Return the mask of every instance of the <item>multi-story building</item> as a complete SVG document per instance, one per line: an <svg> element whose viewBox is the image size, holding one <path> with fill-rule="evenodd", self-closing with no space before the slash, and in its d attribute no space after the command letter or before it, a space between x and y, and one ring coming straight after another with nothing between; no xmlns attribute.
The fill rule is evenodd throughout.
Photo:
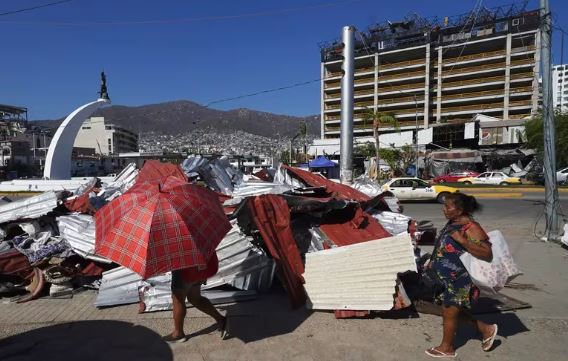
<svg viewBox="0 0 568 361"><path fill-rule="evenodd" d="M75 139L74 147L95 149L95 154L106 155L110 155L122 153L134 152L138 152L138 135L135 133L119 126L105 122L104 117L91 117L84 122Z"/></svg>
<svg viewBox="0 0 568 361"><path fill-rule="evenodd" d="M481 114L503 122L492 128L484 128L484 139L491 144L518 143L518 132L508 129L522 123L518 120L534 115L538 110L540 51L539 11L526 11L522 5L490 10L483 8L455 17L447 17L442 20L421 18L417 14L406 18L402 22L377 24L364 33L357 33L355 45L354 114L353 125L355 141L372 140L372 123L364 120L364 113L370 110L394 115L400 125L400 133L385 135L385 143L391 143L389 139L405 139L407 144L412 142L418 131L433 128L433 142L451 147L452 139L470 133L466 124L473 122L476 115ZM339 143L340 124L342 61L341 56L342 44L338 41L321 46L321 144ZM386 124L380 131L384 133L395 132Z"/></svg>
<svg viewBox="0 0 568 361"><path fill-rule="evenodd" d="M552 78L553 100L553 107L564 112L568 111L568 64L559 65L553 66L552 71Z"/></svg>

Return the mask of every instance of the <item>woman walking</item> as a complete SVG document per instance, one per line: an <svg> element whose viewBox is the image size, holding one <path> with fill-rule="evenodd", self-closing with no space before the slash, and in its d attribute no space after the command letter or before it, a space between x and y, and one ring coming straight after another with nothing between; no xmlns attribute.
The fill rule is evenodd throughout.
<svg viewBox="0 0 568 361"><path fill-rule="evenodd" d="M447 195L443 211L448 221L438 237L429 265L444 286L444 291L436 297L436 301L443 305L443 338L439 346L424 351L430 356L437 358L455 358L457 354L454 348L454 339L457 329L459 320L470 323L478 330L482 337L482 351L490 351L497 333L497 324L490 325L478 320L474 319L470 312L471 304L476 301L479 295L479 290L474 284L469 274L460 260L460 255L466 252L482 260L491 261L492 257L491 244L488 240L488 236L479 224L475 222L472 215L481 208L475 198L462 193Z"/></svg>
<svg viewBox="0 0 568 361"><path fill-rule="evenodd" d="M172 272L172 281L171 286L173 306L173 317L174 329L172 333L163 337L164 341L172 343L185 342L187 338L184 332L184 321L186 313L186 307L185 300L199 310L214 318L221 333L221 338L224 338L227 325L226 317L220 314L208 299L201 295L201 286L209 278L216 274L218 270L218 259L215 253L211 258L204 270L201 270L196 267L188 268Z"/></svg>

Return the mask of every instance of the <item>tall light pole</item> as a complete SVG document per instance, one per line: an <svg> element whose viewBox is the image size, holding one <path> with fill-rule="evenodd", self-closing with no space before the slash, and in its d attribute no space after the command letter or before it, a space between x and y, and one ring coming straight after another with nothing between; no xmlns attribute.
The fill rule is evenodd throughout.
<svg viewBox="0 0 568 361"><path fill-rule="evenodd" d="M416 158L415 163L415 175L418 179L419 177L418 169L419 162L418 158L419 154L418 149L418 108L416 94L414 94L415 110L415 126L416 130L415 141L415 154Z"/></svg>
<svg viewBox="0 0 568 361"><path fill-rule="evenodd" d="M552 88L551 63L551 17L548 0L540 0L540 9L542 44L542 55L543 73L542 77L543 89L543 122L544 144L545 198L545 207L546 225L545 236L547 241L557 240L559 236L558 209L558 195L556 171L555 125L553 109Z"/></svg>
<svg viewBox="0 0 568 361"><path fill-rule="evenodd" d="M352 163L353 143L353 119L354 97L354 36L355 28L352 26L345 26L342 33L343 53L342 75L341 84L341 111L340 134L340 179L342 184L351 184L353 180L353 167Z"/></svg>

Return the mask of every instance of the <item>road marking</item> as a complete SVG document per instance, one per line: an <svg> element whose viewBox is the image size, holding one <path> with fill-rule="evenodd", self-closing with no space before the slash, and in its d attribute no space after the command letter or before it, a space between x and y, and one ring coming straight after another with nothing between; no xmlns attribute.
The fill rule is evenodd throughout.
<svg viewBox="0 0 568 361"><path fill-rule="evenodd" d="M510 187L496 188L498 187L484 188L480 187L480 188L473 187L469 188L456 188L462 192L472 191L475 192L483 192L487 191L491 192L500 191L510 192L514 191L521 192L544 192L545 190L544 188L540 188L514 187ZM568 188L558 188L558 192L568 192Z"/></svg>
<svg viewBox="0 0 568 361"><path fill-rule="evenodd" d="M469 195L475 196L477 198L493 198L497 199L504 198L521 198L523 197L523 193L519 192L501 193L485 193L463 192Z"/></svg>

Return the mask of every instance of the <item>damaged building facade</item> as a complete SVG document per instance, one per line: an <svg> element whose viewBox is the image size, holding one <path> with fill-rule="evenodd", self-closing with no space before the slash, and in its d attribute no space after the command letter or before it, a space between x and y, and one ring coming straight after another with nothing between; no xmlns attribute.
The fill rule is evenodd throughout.
<svg viewBox="0 0 568 361"><path fill-rule="evenodd" d="M426 19L414 14L397 23L387 22L371 26L367 31L356 37L355 46L354 113L354 135L356 143L373 142L372 122L365 122L363 115L368 110L393 114L401 125L399 133L385 124L380 131L383 144L387 146L392 144L396 147L417 142L423 146L433 143L447 148L520 143L519 134L524 120L537 113L541 39L539 10L528 10L521 4L491 9L480 8L459 16ZM317 140L310 151L315 154L339 152L341 97L342 42L337 40L321 45L321 139ZM483 115L485 119L477 119L477 115Z"/></svg>

